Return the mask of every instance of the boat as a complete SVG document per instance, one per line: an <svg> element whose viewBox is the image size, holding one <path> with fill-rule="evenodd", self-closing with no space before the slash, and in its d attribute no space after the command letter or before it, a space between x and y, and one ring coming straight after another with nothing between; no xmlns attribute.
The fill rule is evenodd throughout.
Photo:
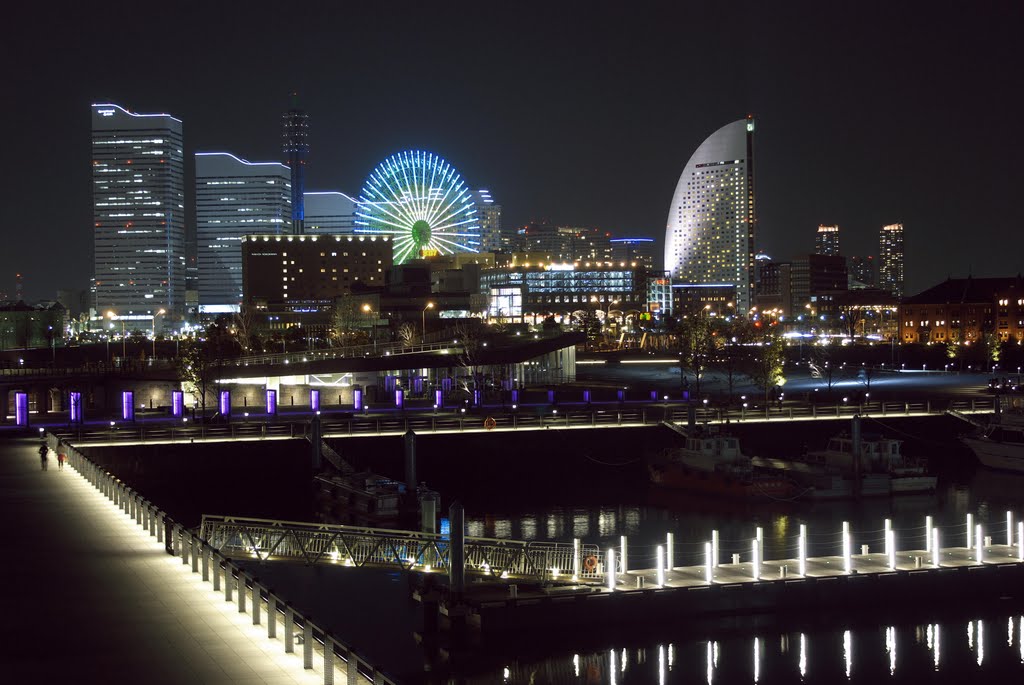
<svg viewBox="0 0 1024 685"><path fill-rule="evenodd" d="M811 451L795 460L754 458L755 467L779 470L790 475L802 485L814 488L808 495L810 499L845 499L857 496L872 497L927 493L935 491L938 478L928 474L926 465L901 454L902 441L873 434L864 434L861 441L859 494L856 489L853 439L844 433L830 439L824 450Z"/></svg>
<svg viewBox="0 0 1024 685"><path fill-rule="evenodd" d="M694 428L687 430L671 425L684 439L683 446L666 450L648 464L651 483L658 487L719 496L751 498L795 499L806 490L782 473L762 473L754 469L751 458L740 451L738 439L734 436L723 434L712 428Z"/></svg>
<svg viewBox="0 0 1024 685"><path fill-rule="evenodd" d="M962 415L958 416L975 426L974 432L961 436L961 441L971 450L982 465L995 469L1020 472L1024 471L1024 395L1002 395L997 398L997 411L986 424Z"/></svg>

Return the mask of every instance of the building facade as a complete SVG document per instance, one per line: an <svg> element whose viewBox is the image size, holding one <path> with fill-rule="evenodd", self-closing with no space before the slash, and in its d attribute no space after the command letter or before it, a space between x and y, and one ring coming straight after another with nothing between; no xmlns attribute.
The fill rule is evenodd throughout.
<svg viewBox="0 0 1024 685"><path fill-rule="evenodd" d="M987 335L994 334L999 341L1024 341L1024 279L1018 276L1003 278L982 278L950 279L918 294L906 298L900 303L898 317L901 341L905 343L932 343L975 344L983 341Z"/></svg>
<svg viewBox="0 0 1024 685"><path fill-rule="evenodd" d="M480 252L495 252L502 249L502 240L501 221L502 209L501 205L496 203L488 190L482 189L473 191L477 209L480 228Z"/></svg>
<svg viewBox="0 0 1024 685"><path fill-rule="evenodd" d="M99 312L111 311L128 320L151 321L161 308L176 318L183 313L185 302L185 208L182 121L167 114L136 114L114 104L96 104L91 106L92 122L92 182L94 233L94 281L95 307Z"/></svg>
<svg viewBox="0 0 1024 685"><path fill-rule="evenodd" d="M644 268L653 271L655 267L654 262L654 254L655 244L653 238L612 238L608 240L609 246L608 252L610 261L615 262L625 262L630 263L635 262Z"/></svg>
<svg viewBox="0 0 1024 685"><path fill-rule="evenodd" d="M243 303L263 319L278 322L283 327L309 319L324 324L334 307L335 298L350 293L355 289L381 287L385 282L385 276L392 264L392 248L390 236L363 236L271 235L247 235L241 240L243 272Z"/></svg>
<svg viewBox="0 0 1024 685"><path fill-rule="evenodd" d="M664 258L665 269L685 283L730 283L736 286L736 304L741 313L751 308L754 288L754 246L756 227L753 145L754 119L749 118L728 124L709 136L692 155L679 178L668 214Z"/></svg>
<svg viewBox="0 0 1024 685"><path fill-rule="evenodd" d="M904 229L902 224L892 224L884 226L880 229L878 275L879 287L892 293L897 297L902 297L904 292Z"/></svg>
<svg viewBox="0 0 1024 685"><path fill-rule="evenodd" d="M356 201L344 193L333 191L317 191L304 193L304 232L310 234L349 235L355 233L355 213Z"/></svg>
<svg viewBox="0 0 1024 685"><path fill-rule="evenodd" d="M551 263L501 267L482 271L480 275L481 289L489 295L488 313L492 318L518 320L531 317L535 320L548 316L567 317L578 311L602 311L607 315L612 312L644 312L647 308L647 271L634 264L621 267L613 267L606 264L574 264Z"/></svg>
<svg viewBox="0 0 1024 685"><path fill-rule="evenodd" d="M821 255L836 256L841 255L840 242L840 233L838 225L819 225L815 238L815 254Z"/></svg>
<svg viewBox="0 0 1024 685"><path fill-rule="evenodd" d="M241 240L247 234L278 234L290 232L291 220L291 171L286 165L275 162L253 163L225 152L196 153L196 193L198 294L200 312L210 314L238 312L243 296Z"/></svg>
<svg viewBox="0 0 1024 685"><path fill-rule="evenodd" d="M876 260L873 256L854 256L850 258L850 263L849 267L851 279L851 288L876 288L878 285L878 272Z"/></svg>

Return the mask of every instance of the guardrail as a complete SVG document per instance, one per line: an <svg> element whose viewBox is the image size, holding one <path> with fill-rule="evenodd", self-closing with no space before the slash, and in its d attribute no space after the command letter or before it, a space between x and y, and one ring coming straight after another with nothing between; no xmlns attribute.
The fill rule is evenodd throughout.
<svg viewBox="0 0 1024 685"><path fill-rule="evenodd" d="M224 360L223 365L229 367L276 365L311 362L324 360L392 356L449 350L454 350L457 355L463 348L453 341L435 343L419 344L390 343L312 350L306 352L251 355Z"/></svg>
<svg viewBox="0 0 1024 685"><path fill-rule="evenodd" d="M362 416L333 420L327 415L321 416L323 437L335 437L400 434L410 430L420 433L434 433L616 427L632 427L657 425L665 421L684 424L688 421L688 408L684 405L650 404L641 408L580 409L550 408L499 413L487 416L482 411L478 414L433 413L428 410L395 415ZM953 411L964 414L994 412L994 403L990 398L937 403L927 402L874 402L861 405L795 405L726 409L695 407L695 418L698 423L718 424L843 419L858 414L872 417L931 416ZM133 427L120 425L110 429L84 430L54 430L58 436L83 444L95 443L118 444L304 438L310 435L308 420L277 423L234 423L215 425ZM486 418L494 419L490 429L484 426Z"/></svg>
<svg viewBox="0 0 1024 685"><path fill-rule="evenodd" d="M239 556L251 556L261 561L277 558L302 560L306 563L328 563L355 567L376 566L425 572L449 572L450 543L446 536L415 531L218 516L203 516L201 535L218 552ZM565 573L580 579L598 579L602 556L598 546L467 537L465 541L465 567L467 572L506 579L553 579ZM583 561L592 557L595 563L589 567Z"/></svg>
<svg viewBox="0 0 1024 685"><path fill-rule="evenodd" d="M297 641L301 648L304 669L313 669L314 658L322 664L323 683L333 685L336 675L342 675L350 685L358 683L360 677L375 685L395 685L395 681L373 665L353 648L335 637L289 605L286 601L262 585L203 538L175 521L155 505L115 476L90 460L68 443L59 444L57 435L46 433L49 449L64 451L72 467L159 543L163 543L168 553L180 557L183 565L191 565L191 573L201 573L203 582L210 582L215 592L223 591L225 601L237 602L239 612L251 614L253 625L262 625L265 616L268 639L278 639L278 621L283 621L283 648L285 653L294 653ZM336 672L343 663L344 669Z"/></svg>

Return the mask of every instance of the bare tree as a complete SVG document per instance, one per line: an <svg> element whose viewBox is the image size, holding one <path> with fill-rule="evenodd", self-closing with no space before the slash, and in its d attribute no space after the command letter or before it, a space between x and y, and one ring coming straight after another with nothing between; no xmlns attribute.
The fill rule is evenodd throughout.
<svg viewBox="0 0 1024 685"><path fill-rule="evenodd" d="M337 298L331 321L331 339L338 346L342 347L366 343L369 337L365 328L373 313L363 310L352 296Z"/></svg>
<svg viewBox="0 0 1024 685"><path fill-rule="evenodd" d="M398 338L403 344L410 345L419 337L415 326L409 322L405 322L399 326L396 332Z"/></svg>

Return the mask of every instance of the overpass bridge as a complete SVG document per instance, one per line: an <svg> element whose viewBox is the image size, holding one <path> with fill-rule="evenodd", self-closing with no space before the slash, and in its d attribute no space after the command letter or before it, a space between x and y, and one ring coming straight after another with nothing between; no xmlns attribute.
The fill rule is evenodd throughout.
<svg viewBox="0 0 1024 685"><path fill-rule="evenodd" d="M630 428L659 425L664 422L686 424L690 417L689 406L678 403L652 403L641 406L625 406L609 403L605 405L565 407L484 408L476 413L414 412L338 417L321 414L322 435L326 438L346 438L402 435L411 429L420 435L519 431ZM694 407L693 419L700 424L719 425L848 420L855 415L877 418L940 416L950 411L962 416L994 413L994 400L982 398L941 402L874 402L857 405L840 404L827 406L799 404L766 407L761 409ZM144 425L116 424L106 427L53 427L54 434L77 444L109 445L156 444L204 441L233 441L304 438L311 434L309 420L272 422L236 420L229 424L189 425L174 423Z"/></svg>

